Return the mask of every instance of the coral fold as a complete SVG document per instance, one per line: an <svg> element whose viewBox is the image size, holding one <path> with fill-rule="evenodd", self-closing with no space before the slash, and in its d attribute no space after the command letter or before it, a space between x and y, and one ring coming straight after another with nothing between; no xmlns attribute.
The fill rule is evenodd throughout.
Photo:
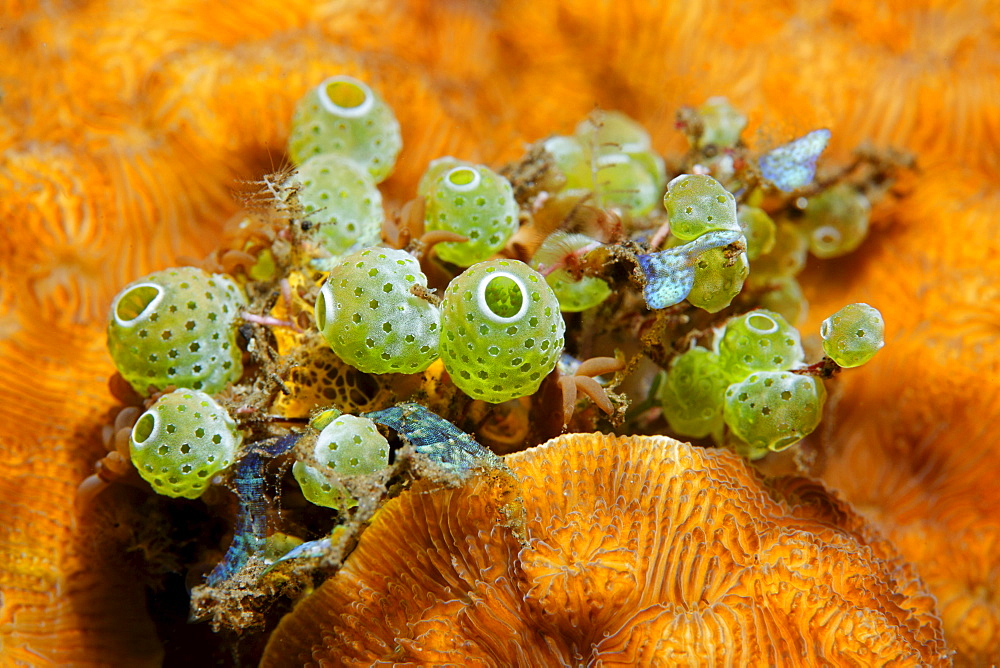
<svg viewBox="0 0 1000 668"><path fill-rule="evenodd" d="M503 521L501 492L481 477L458 489L415 489L386 504L343 568L285 618L271 637L262 666L372 665L383 662L496 666L583 665L948 665L942 630L932 598L909 564L869 524L820 485L801 478L780 478L766 483L734 454L697 448L665 437L627 437L575 434L505 458L523 485L525 544Z"/></svg>

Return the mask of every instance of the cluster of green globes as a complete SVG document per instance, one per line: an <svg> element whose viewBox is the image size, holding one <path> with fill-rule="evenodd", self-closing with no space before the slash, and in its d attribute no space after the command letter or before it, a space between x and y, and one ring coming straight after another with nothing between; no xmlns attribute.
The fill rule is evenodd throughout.
<svg viewBox="0 0 1000 668"><path fill-rule="evenodd" d="M644 295L648 305L655 309L669 307L686 299L693 305L713 313L727 307L741 290L749 271L746 236L739 220L734 196L711 176L683 174L670 181L664 200L670 227L667 250L640 255L638 259L646 277Z"/></svg>
<svg viewBox="0 0 1000 668"><path fill-rule="evenodd" d="M727 444L751 459L757 459L770 452L779 452L798 442L814 430L820 421L825 395L823 383L813 376L794 372L803 366L804 355L798 331L776 312L759 309L727 321L714 335L712 350L696 346L674 358L659 392L665 418L678 435L700 438L711 436L720 444ZM821 332L825 353L841 367L854 367L868 362L883 345L884 325L880 312L868 305L859 303L846 306L823 322Z"/></svg>
<svg viewBox="0 0 1000 668"><path fill-rule="evenodd" d="M601 278L573 274L558 265L566 253L583 253L600 245L596 239L559 230L543 242L531 264L494 257L518 230L520 213L509 181L487 167L448 157L431 162L417 190L425 200L425 229L452 232L467 239L437 244L435 253L459 269L439 302L431 297L418 260L407 252L379 246L384 214L377 184L391 173L402 144L399 126L390 108L367 84L340 75L322 82L300 102L293 119L288 152L297 169L288 177L324 258L316 266L328 273L315 305L316 326L340 359L366 373L419 373L440 358L456 386L471 397L497 403L533 394L555 366L563 350L565 325L561 312L592 309L612 293ZM792 276L806 246L818 255L856 243L857 231L831 222L858 214L857 198L833 189L810 200L804 215L823 222L799 227L792 242L761 208L736 206L735 198L717 179L705 174L682 174L667 185L663 161L651 148L648 132L625 115L610 111L600 122L586 121L572 137L553 137L544 143L566 180L553 197L581 198L595 193L602 206L619 208L627 221L648 215L662 198L671 227L664 249L638 258L650 268L646 297L653 309L685 299L711 313L725 308L740 291L751 267L770 279ZM241 287L231 278L187 266L158 272L126 286L112 302L107 344L121 376L143 397L171 386L137 421L130 439L135 468L159 493L197 499L216 475L238 460L242 435L232 418L212 397L243 374L236 334L247 299ZM665 416L676 434L695 437L713 436L751 456L784 449L816 428L825 392L815 377L794 373L804 362L798 333L776 307L733 318L714 336L714 350L695 347L673 360L661 396ZM369 419L337 414L314 419L315 446L293 466L293 473L309 501L341 510L355 503L336 476L371 473L387 466L389 445ZM864 363L882 344L881 315L869 306L855 303L823 322L825 352L842 367ZM716 104L705 112L706 135L737 143L739 117Z"/></svg>
<svg viewBox="0 0 1000 668"><path fill-rule="evenodd" d="M760 205L763 193L759 188L752 190L738 209L739 222L745 233L750 271L746 281L747 288L759 296L760 306L780 313L793 323L803 318L805 303L796 277L804 268L808 253L823 260L839 257L855 250L868 235L870 207L867 197L850 183L839 183L807 198L797 198L798 210L783 210L775 220ZM688 137L699 166L706 170L728 190L734 192L746 187L735 168L735 155L743 147L741 137L748 119L724 98L716 97L709 100L696 110L699 131Z"/></svg>
<svg viewBox="0 0 1000 668"><path fill-rule="evenodd" d="M440 356L455 385L474 398L496 403L534 393L562 353L565 326L556 296L540 274L517 260L492 260L474 264L449 283L439 307L419 295L428 283L416 260L404 251L374 247L351 255L331 271L320 292L315 309L317 326L338 356L356 368L369 373L417 373L425 370Z"/></svg>

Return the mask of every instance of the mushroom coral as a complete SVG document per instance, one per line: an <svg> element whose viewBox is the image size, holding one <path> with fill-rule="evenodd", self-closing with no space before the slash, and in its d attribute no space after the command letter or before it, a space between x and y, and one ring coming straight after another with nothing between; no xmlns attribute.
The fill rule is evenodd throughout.
<svg viewBox="0 0 1000 668"><path fill-rule="evenodd" d="M411 491L384 506L342 569L288 615L271 636L262 665L372 665L378 662L479 665L814 665L855 662L870 665L947 665L947 655L933 600L909 564L863 519L817 484L798 477L765 482L732 453L697 448L665 437L625 437L574 434L505 458L523 485L524 539L503 521L501 496L481 477L459 488Z"/></svg>
<svg viewBox="0 0 1000 668"><path fill-rule="evenodd" d="M871 366L844 379L845 399L830 412L826 476L912 560L941 602L947 636L959 651L960 664L1000 660L1000 610L996 572L997 438L977 430L995 416L1000 260L997 195L1000 146L1000 33L995 2L719 2L388 2L221 1L209 7L186 0L138 3L119 0L43 3L28 1L0 3L5 28L0 34L0 226L0 517L0 654L5 662L156 664L160 655L154 631L138 611L143 589L116 575L118 541L101 539L102 522L74 516L73 492L103 452L99 428L114 404L104 385L113 369L104 349L103 310L111 295L130 279L209 251L236 204L230 193L236 179L255 179L279 165L293 103L308 85L334 70L363 77L381 89L400 115L406 147L396 175L384 184L390 205L410 196L426 160L449 153L494 165L516 156L522 142L569 129L595 105L622 109L653 129L655 147L665 152L683 148L671 125L676 108L722 94L750 113L753 148L764 150L817 126L832 128L830 160L844 159L850 147L867 140L916 152L922 168L903 197L875 208L872 239L858 252L808 274L805 287L819 317L850 301L867 300L885 312L890 343ZM900 460L919 449L926 471ZM880 480L903 480L910 469L909 486L879 488ZM957 526L967 544L945 540ZM962 407L956 418L934 406ZM926 440L911 425L928 424Z"/></svg>

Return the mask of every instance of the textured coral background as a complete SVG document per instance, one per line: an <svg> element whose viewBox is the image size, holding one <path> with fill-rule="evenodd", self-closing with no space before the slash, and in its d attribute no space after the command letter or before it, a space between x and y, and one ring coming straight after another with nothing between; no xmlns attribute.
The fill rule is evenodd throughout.
<svg viewBox="0 0 1000 668"><path fill-rule="evenodd" d="M477 479L458 489L441 488L401 495L383 506L343 568L284 618L271 637L261 666L374 665L378 660L419 665L507 666L613 666L784 665L796 659L799 665L944 665L940 624L933 611L934 602L887 542L845 505L803 478L785 478L770 488L737 455L724 450L699 448L667 438L571 434L505 459L523 483L524 548L503 520L504 485Z"/></svg>
<svg viewBox="0 0 1000 668"><path fill-rule="evenodd" d="M1000 8L996 2L795 2L477 2L242 0L148 1L0 2L0 462L0 655L6 663L156 664L160 650L138 591L121 565L122 519L107 515L74 516L73 490L101 454L100 428L112 403L105 384L112 367L104 349L103 320L108 299L127 280L211 249L223 222L236 210L235 179L252 179L280 164L292 105L309 84L334 71L362 76L381 90L400 116L406 145L396 174L385 185L390 202L408 198L427 160L445 153L495 164L517 156L525 142L569 129L595 105L622 109L652 128L656 148L668 154L683 147L671 124L676 107L723 93L752 116L748 139L761 150L821 125L834 131L827 159L838 159L864 139L917 151L921 170L909 197L877 207L872 238L857 254L809 271L806 288L819 318L848 301L868 301L885 312L889 344L870 366L844 377L845 398L832 409L822 436L840 454L830 459L823 477L878 526L917 567L938 599L947 635L964 664L1000 661L1000 448L995 431L1000 417Z"/></svg>

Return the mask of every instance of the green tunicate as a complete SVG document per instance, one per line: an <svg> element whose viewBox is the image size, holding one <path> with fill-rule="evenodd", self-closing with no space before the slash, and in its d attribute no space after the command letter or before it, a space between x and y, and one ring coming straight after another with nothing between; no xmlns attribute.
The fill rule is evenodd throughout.
<svg viewBox="0 0 1000 668"><path fill-rule="evenodd" d="M370 248L351 254L332 270L322 287L315 306L316 324L336 354L347 363L366 373L415 373L425 370L438 356L440 315L437 307L413 292L427 290L427 280L415 258L404 251L384 248Z"/></svg>
<svg viewBox="0 0 1000 668"><path fill-rule="evenodd" d="M554 136L545 141L544 146L553 157L557 167L566 178L563 191L585 190L593 192L599 206L620 208L633 216L644 216L654 209L659 201L666 178L665 164L662 158L652 150L648 132L639 124L621 112L611 111L597 111L579 125L575 136Z"/></svg>
<svg viewBox="0 0 1000 668"><path fill-rule="evenodd" d="M847 305L822 322L820 332L825 353L835 362L842 367L849 368L859 366L869 361L884 345L884 321L880 312L866 303L856 303Z"/></svg>
<svg viewBox="0 0 1000 668"><path fill-rule="evenodd" d="M738 207L738 221L746 239L747 245L747 259L753 261L762 255L770 252L774 248L777 230L775 223L764 210L757 207L742 205Z"/></svg>
<svg viewBox="0 0 1000 668"><path fill-rule="evenodd" d="M814 430L820 421L825 395L821 384L814 377L795 374L785 371L761 371L753 373L740 382L730 385L726 391L723 411L725 422L735 435L747 444L747 453L758 453L765 448L778 453L796 443Z"/></svg>
<svg viewBox="0 0 1000 668"><path fill-rule="evenodd" d="M541 275L517 260L495 260L473 265L449 284L441 305L441 358L455 385L471 397L495 403L533 394L555 366L563 349L565 327L557 297Z"/></svg>
<svg viewBox="0 0 1000 668"><path fill-rule="evenodd" d="M242 376L242 354L236 343L236 329L246 299L242 290L229 276L209 273L193 267L180 267L151 274L126 286L113 300L107 331L108 349L120 374L139 394L148 395L150 387L159 390L171 385L216 393Z"/></svg>
<svg viewBox="0 0 1000 668"><path fill-rule="evenodd" d="M777 313L763 309L759 309L729 320L721 333L716 336L717 350L727 375L734 381L741 380L751 373L758 371L785 371L798 367L804 359L799 332Z"/></svg>
<svg viewBox="0 0 1000 668"><path fill-rule="evenodd" d="M664 203L669 219L671 233L680 240L691 241L711 231L728 230L741 231L737 216L735 197L712 177L707 175L683 174L672 180L667 187L667 192L664 197Z"/></svg>
<svg viewBox="0 0 1000 668"><path fill-rule="evenodd" d="M796 278L791 276L780 276L767 279L759 289L756 283L753 287L762 291L758 302L760 307L780 314L792 325L798 324L805 316L808 306L800 285Z"/></svg>
<svg viewBox="0 0 1000 668"><path fill-rule="evenodd" d="M298 186L298 199L307 220L316 225L315 238L320 246L336 258L358 249L373 246L379 243L384 216L381 194L366 170L352 161L333 154L310 157L292 174L291 181Z"/></svg>
<svg viewBox="0 0 1000 668"><path fill-rule="evenodd" d="M600 206L623 208L633 215L640 216L649 213L658 203L665 178L665 169L662 159L650 150L631 153L604 151L593 154L586 144L576 137L555 136L545 141L545 148L553 156L557 167L566 178L563 191L593 191Z"/></svg>
<svg viewBox="0 0 1000 668"><path fill-rule="evenodd" d="M703 128L702 133L698 140L697 148L703 148L709 145L724 148L734 147L739 142L741 135L747 124L747 117L729 103L725 97L711 97L697 111L701 119Z"/></svg>
<svg viewBox="0 0 1000 668"><path fill-rule="evenodd" d="M849 185L841 183L810 199L806 207L803 226L812 254L820 258L826 259L840 256L855 250L867 235L869 226L870 204L867 198Z"/></svg>
<svg viewBox="0 0 1000 668"><path fill-rule="evenodd" d="M718 355L701 347L695 347L676 357L671 364L667 377L661 386L659 398L666 418L671 429L679 435L697 438L705 437L719 430L723 422L722 411L724 395L729 382L724 372Z"/></svg>
<svg viewBox="0 0 1000 668"><path fill-rule="evenodd" d="M651 148L650 135L641 124L619 111L597 110L577 126L575 134L583 146L596 154L645 152Z"/></svg>
<svg viewBox="0 0 1000 668"><path fill-rule="evenodd" d="M783 276L795 276L804 268L809 247L809 242L800 226L786 221L782 221L776 224L776 232L774 244L770 251L757 258L751 265L752 274L756 279L763 280L767 278Z"/></svg>
<svg viewBox="0 0 1000 668"><path fill-rule="evenodd" d="M312 156L324 154L333 154L353 160L369 173L376 184L382 181L392 172L402 145L400 126L391 109L378 94L363 82L348 76L333 76L310 90L298 104L292 119L288 149L293 164L300 165Z"/></svg>
<svg viewBox="0 0 1000 668"><path fill-rule="evenodd" d="M565 268L560 268L545 275L546 281L552 288L558 298L561 310L567 312L583 311L602 303L611 293L611 289L607 282L599 278L584 275L576 276ZM564 261L567 256L575 252L600 245L597 241L584 235L557 231L549 236L539 248L532 260L532 267L539 271Z"/></svg>
<svg viewBox="0 0 1000 668"><path fill-rule="evenodd" d="M650 212L656 205L660 197L660 188L654 177L647 169L646 165L623 153L601 155L594 159L594 174L593 189L599 205L605 207L617 207L626 210L634 216L642 216Z"/></svg>
<svg viewBox="0 0 1000 668"><path fill-rule="evenodd" d="M700 255L694 265L694 285L686 298L691 304L708 312L715 313L729 306L735 296L739 294L749 273L749 265L745 252L733 252L728 246L708 250Z"/></svg>
<svg viewBox="0 0 1000 668"><path fill-rule="evenodd" d="M566 180L563 190L575 190L580 189L591 190L593 186L593 171L590 159L590 153L581 143L577 137L565 136L553 136L546 140L543 145L546 151L551 154L558 170L562 173Z"/></svg>
<svg viewBox="0 0 1000 668"><path fill-rule="evenodd" d="M162 396L142 415L133 427L130 438L130 453L133 464L143 479L150 483L156 492L171 497L198 498L207 488L213 476L232 464L242 439L235 423L225 410L209 395L195 390L179 389Z"/></svg>
<svg viewBox="0 0 1000 668"><path fill-rule="evenodd" d="M661 193L663 193L667 182L667 178L665 162L660 155L651 150L632 152L626 154L631 160L641 166L649 174L653 181L656 193L655 196L658 201Z"/></svg>
<svg viewBox="0 0 1000 668"><path fill-rule="evenodd" d="M425 226L428 231L438 230L452 232L467 237L469 241L438 243L434 251L444 260L462 266L469 266L490 257L502 249L519 227L518 210L511 185L506 179L487 167L464 162L446 163L433 164L430 169L437 175L428 183L421 183L426 202L425 213Z"/></svg>
<svg viewBox="0 0 1000 668"><path fill-rule="evenodd" d="M374 473L385 468L388 464L390 447L387 440L378 431L374 422L367 418L345 414L338 417L324 427L316 439L312 452L315 463L333 475L329 476L315 467L303 461L296 461L293 465L293 474L307 500L315 504L341 511L357 506L357 502L337 478L341 476L364 475Z"/></svg>

